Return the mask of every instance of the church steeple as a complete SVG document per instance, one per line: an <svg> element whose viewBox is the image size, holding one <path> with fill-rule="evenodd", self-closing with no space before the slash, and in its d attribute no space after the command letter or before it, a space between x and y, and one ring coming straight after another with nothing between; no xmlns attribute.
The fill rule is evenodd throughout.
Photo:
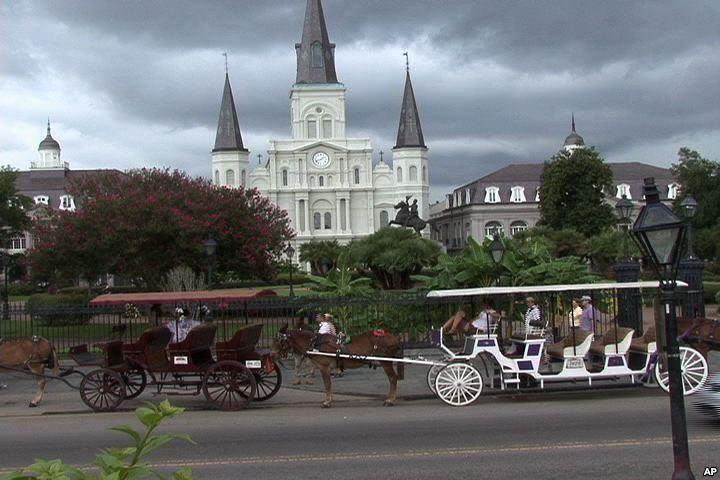
<svg viewBox="0 0 720 480"><path fill-rule="evenodd" d="M220 110L217 129L215 144L212 152L223 151L247 151L244 147L241 134L232 92L227 72L226 71L224 90Z"/></svg>
<svg viewBox="0 0 720 480"><path fill-rule="evenodd" d="M302 38L301 43L295 45L297 58L296 84L311 83L338 83L335 69L334 54L335 44L330 43L322 7L321 0L307 0Z"/></svg>
<svg viewBox="0 0 720 480"><path fill-rule="evenodd" d="M424 141L419 114L416 102L409 72L409 67L406 62L406 75L404 93L396 144L394 148L417 147L421 147L426 148Z"/></svg>

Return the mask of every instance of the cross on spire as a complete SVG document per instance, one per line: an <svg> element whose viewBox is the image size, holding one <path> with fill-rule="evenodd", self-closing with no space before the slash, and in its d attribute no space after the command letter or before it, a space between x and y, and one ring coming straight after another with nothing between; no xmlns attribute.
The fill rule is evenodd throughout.
<svg viewBox="0 0 720 480"><path fill-rule="evenodd" d="M48 115L47 124L47 135L50 135L51 131L50 122L50 118Z"/></svg>
<svg viewBox="0 0 720 480"><path fill-rule="evenodd" d="M406 60L406 72L409 72L409 56L408 51L404 51L403 54L405 56Z"/></svg>
<svg viewBox="0 0 720 480"><path fill-rule="evenodd" d="M227 52L223 52L222 54L224 57L225 66L225 70L226 76L228 73L228 56Z"/></svg>
<svg viewBox="0 0 720 480"><path fill-rule="evenodd" d="M260 153L258 153L257 157L258 161L258 165L262 164L261 163L262 158L262 154Z"/></svg>
<svg viewBox="0 0 720 480"><path fill-rule="evenodd" d="M380 158L380 162L384 162L383 157L384 153L381 149L379 152Z"/></svg>

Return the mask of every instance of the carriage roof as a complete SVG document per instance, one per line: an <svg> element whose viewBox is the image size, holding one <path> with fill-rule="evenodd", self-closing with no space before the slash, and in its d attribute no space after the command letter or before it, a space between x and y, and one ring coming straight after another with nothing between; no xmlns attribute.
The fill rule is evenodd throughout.
<svg viewBox="0 0 720 480"><path fill-rule="evenodd" d="M222 290L187 291L183 292L155 292L133 293L103 294L91 300L90 305L119 305L131 303L141 305L188 303L195 302L218 303L231 303L252 300L257 298L277 295L275 291L268 289L226 289Z"/></svg>
<svg viewBox="0 0 720 480"><path fill-rule="evenodd" d="M609 282L585 284L567 284L532 286L496 287L468 288L462 289L435 290L428 292L427 297L433 297L437 298L446 297L479 296L504 295L555 292L582 292L598 290L646 289L656 289L660 288L659 282L655 281L640 281L636 282ZM677 281L677 286L682 287L688 287L687 283L681 281Z"/></svg>

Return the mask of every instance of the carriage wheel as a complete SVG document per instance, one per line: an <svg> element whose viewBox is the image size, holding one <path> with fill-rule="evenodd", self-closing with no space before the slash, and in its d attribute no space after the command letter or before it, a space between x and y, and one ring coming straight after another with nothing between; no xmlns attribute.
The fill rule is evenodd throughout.
<svg viewBox="0 0 720 480"><path fill-rule="evenodd" d="M435 385L435 381L439 372L443 369L445 365L440 365L436 364L431 366L428 370L426 377L427 382L428 386L433 393L436 393Z"/></svg>
<svg viewBox="0 0 720 480"><path fill-rule="evenodd" d="M135 367L130 367L128 370L122 373L122 377L125 384L126 394L126 399L133 399L140 395L144 390L147 384L147 375L143 369Z"/></svg>
<svg viewBox="0 0 720 480"><path fill-rule="evenodd" d="M689 395L694 393L701 389L705 382L708 376L708 367L706 359L696 350L688 347L680 347L681 370L682 374L682 382L684 395ZM657 382L664 391L669 392L669 377L667 368L658 361L655 367L655 377Z"/></svg>
<svg viewBox="0 0 720 480"><path fill-rule="evenodd" d="M122 376L118 373L112 370L103 368L92 371L85 375L79 386L81 400L93 410L102 412L115 410L122 402L126 397L125 385Z"/></svg>
<svg viewBox="0 0 720 480"><path fill-rule="evenodd" d="M255 396L256 384L253 373L238 361L220 361L206 371L203 381L203 391L206 398L221 410L239 410L245 408Z"/></svg>
<svg viewBox="0 0 720 480"><path fill-rule="evenodd" d="M482 390L482 377L476 368L469 364L465 363L454 363L446 366L438 373L435 382L435 390L437 395L446 403L452 406L465 406L475 401L479 396Z"/></svg>
<svg viewBox="0 0 720 480"><path fill-rule="evenodd" d="M253 372L255 378L256 386L255 400L260 401L264 401L274 396L280 389L282 378L281 372L278 364L273 360L271 359L272 369L271 373L266 371L265 366L257 371Z"/></svg>

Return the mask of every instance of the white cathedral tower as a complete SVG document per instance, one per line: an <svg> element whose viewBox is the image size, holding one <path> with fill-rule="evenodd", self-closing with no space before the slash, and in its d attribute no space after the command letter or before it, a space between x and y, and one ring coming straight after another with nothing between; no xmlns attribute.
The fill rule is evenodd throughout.
<svg viewBox="0 0 720 480"><path fill-rule="evenodd" d="M371 138L352 138L346 134L346 87L338 81L335 66L335 45L330 41L320 0L307 0L301 43L295 45L297 60L296 79L290 90L291 138L270 140L267 161L248 174L246 186L258 190L287 212L296 235L293 241L297 253L301 244L314 240L336 240L342 243L370 234L387 225L395 215L394 205L410 196L417 200L419 217L425 218L429 208L429 170L427 154L409 72L406 72L405 87L392 167L382 158L373 166L373 144ZM217 140L213 155L214 184L232 186L223 172L230 169L217 156L218 145ZM222 125L224 108L229 104L235 123L235 138L241 139L227 77L220 118ZM233 144L234 152L243 152L238 169L247 168L247 152L240 141Z"/></svg>
<svg viewBox="0 0 720 480"><path fill-rule="evenodd" d="M39 157L37 162L31 162L31 170L60 170L69 168L69 164L61 160L61 149L59 144L51 135L50 121L48 119L46 136L40 143L38 147L38 153Z"/></svg>
<svg viewBox="0 0 720 480"><path fill-rule="evenodd" d="M213 184L231 187L245 186L249 163L249 151L244 148L231 87L228 75L226 71L225 81L219 116L215 143L212 153L212 160Z"/></svg>

